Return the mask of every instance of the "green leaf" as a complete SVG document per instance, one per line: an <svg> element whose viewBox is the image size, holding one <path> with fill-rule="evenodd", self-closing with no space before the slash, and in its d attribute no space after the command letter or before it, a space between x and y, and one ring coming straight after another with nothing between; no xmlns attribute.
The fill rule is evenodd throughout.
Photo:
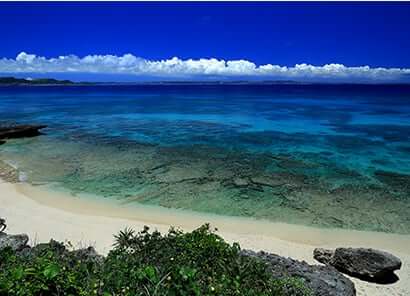
<svg viewBox="0 0 410 296"><path fill-rule="evenodd" d="M45 269L43 273L45 277L49 280L51 280L56 277L59 273L60 272L60 268L57 264L53 264L53 263L49 265L45 268Z"/></svg>
<svg viewBox="0 0 410 296"><path fill-rule="evenodd" d="M156 281L156 272L155 268L151 266L146 266L148 267L145 267L144 271L148 279L152 281Z"/></svg>
<svg viewBox="0 0 410 296"><path fill-rule="evenodd" d="M24 274L25 273L23 268L22 267L18 267L14 270L13 275L16 280L19 280L23 278Z"/></svg>

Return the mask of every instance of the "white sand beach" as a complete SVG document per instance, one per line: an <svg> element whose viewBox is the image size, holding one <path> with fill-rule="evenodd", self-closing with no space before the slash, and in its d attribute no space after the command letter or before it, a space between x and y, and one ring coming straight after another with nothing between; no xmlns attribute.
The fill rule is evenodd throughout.
<svg viewBox="0 0 410 296"><path fill-rule="evenodd" d="M75 247L84 247L91 244L102 254L107 253L113 242L113 234L126 227L131 227L139 231L145 224L164 233L171 225L186 230L191 230L207 222L218 229L218 233L229 242L239 242L242 248L247 248L255 250L263 250L292 258L306 261L310 263L315 263L312 253L315 247L372 247L390 252L401 258L403 265L401 270L397 272L400 280L392 285L382 285L365 282L352 278L355 284L359 295L377 296L382 295L410 295L410 236L394 234L334 229L324 229L264 221L247 218L228 217L147 206L126 207L119 204L80 198L66 194L46 190L40 186L34 186L22 183L16 184L0 181L0 216L6 218L8 226L7 233L26 233L30 236L32 244L48 241L52 238L61 241L70 241Z"/></svg>

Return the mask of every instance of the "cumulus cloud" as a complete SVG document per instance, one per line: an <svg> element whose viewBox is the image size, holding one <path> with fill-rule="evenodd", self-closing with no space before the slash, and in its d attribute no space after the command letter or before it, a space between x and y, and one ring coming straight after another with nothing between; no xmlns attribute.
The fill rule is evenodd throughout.
<svg viewBox="0 0 410 296"><path fill-rule="evenodd" d="M189 59L185 60L175 57L164 60L150 60L127 54L121 56L111 55L89 55L82 57L71 55L48 58L22 52L14 59L0 58L0 73L87 73L110 74L122 74L146 77L156 77L193 79L202 77L229 78L248 77L254 79L327 80L358 81L410 81L410 68L372 68L368 66L350 67L335 63L317 66L302 63L291 67L269 64L259 65L247 60L225 60L213 58Z"/></svg>

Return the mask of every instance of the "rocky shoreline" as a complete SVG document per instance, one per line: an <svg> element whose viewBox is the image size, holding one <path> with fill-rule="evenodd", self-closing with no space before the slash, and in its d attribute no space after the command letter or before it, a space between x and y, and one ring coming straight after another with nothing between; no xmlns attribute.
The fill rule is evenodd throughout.
<svg viewBox="0 0 410 296"><path fill-rule="evenodd" d="M11 139L22 138L26 138L38 136L42 134L41 130L48 127L45 125L10 125L4 126L0 125L0 145L5 144L7 140ZM18 171L13 167L0 159L0 178L6 182L15 183L19 181Z"/></svg>
<svg viewBox="0 0 410 296"><path fill-rule="evenodd" d="M356 295L356 289L354 284L345 274L367 281L388 284L390 279L395 278L395 282L400 279L393 272L401 268L401 263L400 259L389 253L377 250L358 248L338 248L334 251L321 249L315 249L313 257L324 265L309 264L304 261L300 261L270 253L262 251L258 252L245 249L240 252L242 256L256 257L265 263L274 278L284 278L289 276L302 278L307 286L313 291L314 295L323 296L347 296ZM0 219L0 251L5 248L9 247L23 256L27 256L31 253L36 252L45 246L52 247L58 246L64 252L71 252L77 256L93 260L102 260L104 257L98 254L93 247L89 247L72 251L68 251L63 244L55 242L53 239L48 243L43 243L33 246L28 245L29 236L25 234L16 234L14 235L5 233L6 223L5 219Z"/></svg>
<svg viewBox="0 0 410 296"><path fill-rule="evenodd" d="M37 136L41 134L40 130L45 128L48 126L44 125L12 125L10 126L0 126L0 144L4 144L7 139L30 137L32 137Z"/></svg>
<svg viewBox="0 0 410 296"><path fill-rule="evenodd" d="M1 179L6 182L12 183L16 183L19 182L19 175L17 170L13 167L0 159L0 179Z"/></svg>
<svg viewBox="0 0 410 296"><path fill-rule="evenodd" d="M365 281L383 284L388 284L393 283L399 280L394 271L400 269L402 265L401 259L387 252L366 248L336 248L334 251L320 248L316 248L314 251L314 258L318 261L328 266L332 266L341 272Z"/></svg>

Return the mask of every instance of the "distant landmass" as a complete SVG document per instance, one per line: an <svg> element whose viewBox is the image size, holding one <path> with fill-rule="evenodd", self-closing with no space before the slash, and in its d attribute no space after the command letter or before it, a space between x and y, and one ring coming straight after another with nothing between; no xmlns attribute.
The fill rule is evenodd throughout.
<svg viewBox="0 0 410 296"><path fill-rule="evenodd" d="M66 85L73 84L75 83L69 80L59 80L51 78L50 78L28 79L11 77L0 77L0 85Z"/></svg>
<svg viewBox="0 0 410 296"><path fill-rule="evenodd" d="M84 84L89 85L139 85L143 84L154 85L232 85L261 84L275 84L308 84L303 82L288 80L280 80L258 81L237 80L227 81L223 80L201 81L187 81L183 80L179 81L149 81L127 82L75 82L68 80L59 80L52 78L40 78L36 79L8 77L0 77L0 85L67 85L71 84L82 85Z"/></svg>
<svg viewBox="0 0 410 296"><path fill-rule="evenodd" d="M313 82L289 80L191 80L174 80L176 81L169 80L147 81L123 82L117 82L113 81L109 82L92 82L86 81L76 82L69 80L60 80L52 78L26 78L4 77L0 77L0 86L12 86L16 85L20 86L43 85L87 85L140 85L263 85L267 86L272 85L292 85L299 86L322 85L326 86L339 85L355 86L366 85L393 85L408 86L408 83L399 83L395 82L389 83L367 83L359 82L355 83L335 82Z"/></svg>

